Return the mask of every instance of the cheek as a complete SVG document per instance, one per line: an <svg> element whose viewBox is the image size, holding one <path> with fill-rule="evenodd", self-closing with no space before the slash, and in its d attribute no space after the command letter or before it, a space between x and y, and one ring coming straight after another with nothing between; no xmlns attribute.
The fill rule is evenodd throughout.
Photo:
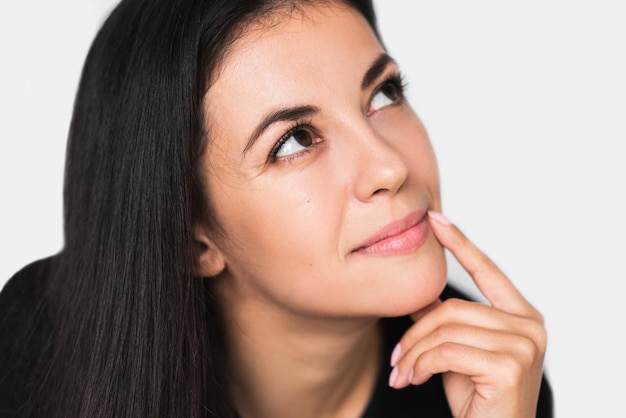
<svg viewBox="0 0 626 418"><path fill-rule="evenodd" d="M335 292L328 292L332 271L339 271L337 262L335 214L331 213L336 207L328 193L309 191L297 191L275 193L265 190L230 193L221 206L221 219L228 241L223 247L230 284L230 292L234 292L239 300L268 301L274 306L281 306L287 310L321 314L327 312L328 306L334 304L327 299Z"/></svg>
<svg viewBox="0 0 626 418"><path fill-rule="evenodd" d="M317 260L325 259L337 253L331 249L336 240L334 234L336 229L337 209L336 201L328 189L318 182L300 178L278 181L258 182L237 187L222 186L221 193L216 193L212 198L219 203L217 210L218 220L222 226L228 241L221 245L235 270L238 265L254 265L257 271L267 270L274 273L278 269L289 269L293 272L300 266L309 266Z"/></svg>
<svg viewBox="0 0 626 418"><path fill-rule="evenodd" d="M431 195L433 205L432 209L440 210L440 181L437 160L430 140L424 126L419 118L409 108L408 114L402 123L397 123L389 126L390 135L399 151L405 158L409 171L408 186L421 188L426 187L429 191Z"/></svg>

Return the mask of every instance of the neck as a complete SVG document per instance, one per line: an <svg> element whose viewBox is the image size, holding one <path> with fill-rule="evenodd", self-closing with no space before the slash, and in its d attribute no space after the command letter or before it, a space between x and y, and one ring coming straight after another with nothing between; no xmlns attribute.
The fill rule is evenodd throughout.
<svg viewBox="0 0 626 418"><path fill-rule="evenodd" d="M380 353L382 349L380 331L377 319L331 319L299 315L279 308L241 302L228 304L227 327L230 347L231 389L240 414L244 418L288 417L345 418L360 416L368 403L378 375ZM237 298L228 298L231 302Z"/></svg>

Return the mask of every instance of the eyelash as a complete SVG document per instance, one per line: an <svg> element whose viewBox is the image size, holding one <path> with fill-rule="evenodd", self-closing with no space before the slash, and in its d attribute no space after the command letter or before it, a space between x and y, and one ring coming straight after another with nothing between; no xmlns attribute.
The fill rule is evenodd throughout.
<svg viewBox="0 0 626 418"><path fill-rule="evenodd" d="M315 144L297 153L280 158L277 155L282 146L297 132L301 130L308 130L312 135L316 134L314 129L310 120L306 121L295 121L280 138L276 143L268 155L267 164L273 164L279 162L289 163L310 151ZM370 103L375 95L382 91L385 86L389 85L393 86L398 94L398 98L395 104L400 104L406 102L405 94L407 83L403 75L398 72L392 72L385 77L374 91L369 102Z"/></svg>
<svg viewBox="0 0 626 418"><path fill-rule="evenodd" d="M370 104L375 95L382 91L382 90L386 85L390 85L394 87L398 94L398 101L394 104L400 104L404 103L406 99L405 94L406 89L408 84L403 74L399 72L395 71L388 74L374 91L370 100Z"/></svg>

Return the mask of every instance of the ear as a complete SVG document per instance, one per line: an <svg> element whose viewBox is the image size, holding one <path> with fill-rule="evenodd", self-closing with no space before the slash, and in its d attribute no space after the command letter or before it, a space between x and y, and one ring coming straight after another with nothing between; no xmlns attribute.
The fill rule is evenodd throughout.
<svg viewBox="0 0 626 418"><path fill-rule="evenodd" d="M214 277L218 275L224 270L226 265L224 257L221 251L213 243L204 227L197 225L194 228L194 234L195 256L196 267L195 274L200 277Z"/></svg>

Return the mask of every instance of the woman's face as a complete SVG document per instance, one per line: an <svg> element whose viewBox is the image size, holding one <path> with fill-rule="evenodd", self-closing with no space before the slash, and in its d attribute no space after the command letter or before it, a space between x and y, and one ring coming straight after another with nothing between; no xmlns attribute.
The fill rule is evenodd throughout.
<svg viewBox="0 0 626 418"><path fill-rule="evenodd" d="M413 312L436 299L444 285L446 274L444 253L425 221L426 210L440 210L439 182L435 158L422 122L403 99L397 68L378 41L365 19L357 12L342 5L304 6L302 12L253 26L233 44L203 102L211 140L203 164L209 198L225 235L213 240L226 266L219 283L240 303L269 306L299 314L329 316L391 316Z"/></svg>

